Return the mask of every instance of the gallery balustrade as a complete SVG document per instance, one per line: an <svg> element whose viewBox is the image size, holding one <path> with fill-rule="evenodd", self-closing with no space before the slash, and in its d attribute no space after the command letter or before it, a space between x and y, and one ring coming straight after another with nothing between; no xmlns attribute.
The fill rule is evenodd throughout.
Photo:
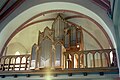
<svg viewBox="0 0 120 80"><path fill-rule="evenodd" d="M92 69L97 68L114 68L112 67L116 68L115 67L117 68L117 63L116 54L114 49L106 49L102 50L91 50L72 52L67 52L63 53L64 55L63 54L63 59L64 60L60 61L64 63L62 65L64 66L61 66L61 70L72 69L83 69L94 68ZM30 70L30 65L32 65L31 62L31 55L11 55L7 56L1 56L0 59L0 70L1 72L8 71L24 71L22 70L26 71ZM56 68L55 66L54 68ZM35 68L34 70L36 70Z"/></svg>
<svg viewBox="0 0 120 80"><path fill-rule="evenodd" d="M65 64L65 68L69 68L67 69L72 68L93 68L100 67L98 68L107 67L117 67L117 63L115 50L113 49L106 49L102 50L92 50L80 51L74 52L76 51L72 52L66 52L64 53L64 57L65 61L64 59L65 63L63 64Z"/></svg>

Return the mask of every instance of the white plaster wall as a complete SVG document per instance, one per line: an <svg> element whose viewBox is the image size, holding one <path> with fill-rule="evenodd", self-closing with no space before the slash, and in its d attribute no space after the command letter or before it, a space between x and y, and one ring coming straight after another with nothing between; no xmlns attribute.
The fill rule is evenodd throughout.
<svg viewBox="0 0 120 80"><path fill-rule="evenodd" d="M92 18L97 21L100 25L102 25L104 29L105 29L112 41L114 45L115 48L116 46L115 41L113 35L114 37L114 31L112 22L107 16L107 15L104 10L103 10L99 7L92 3L88 0L62 0L60 0L65 2L52 2L52 0L44 0L46 1L38 0L33 0L35 1L31 0L27 0L9 16L8 17L7 19L0 24L1 28L0 31L1 29L0 36L0 50L1 52L2 48L6 41L15 29L21 25L23 23L33 16L41 12L52 10L56 10L61 9L74 11L79 12L88 16ZM50 3L45 3L45 2L49 2ZM40 3L44 3L45 4L40 4ZM72 2L70 3L67 2ZM25 12L22 12L23 11Z"/></svg>

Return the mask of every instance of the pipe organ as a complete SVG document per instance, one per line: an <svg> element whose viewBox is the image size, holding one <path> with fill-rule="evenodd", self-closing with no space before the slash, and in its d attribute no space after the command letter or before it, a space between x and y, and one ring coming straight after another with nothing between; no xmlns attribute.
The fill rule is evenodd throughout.
<svg viewBox="0 0 120 80"><path fill-rule="evenodd" d="M32 69L39 68L47 68L45 67L54 68L65 68L66 62L64 56L64 54L62 53L67 52L78 51L83 50L83 37L82 30L81 28L74 25L68 24L66 20L60 15L62 14L58 14L58 15L54 21L52 25L52 28L51 29L47 27L45 28L43 32L41 32L39 31L38 39L38 43L33 45L32 48L32 50L31 55L32 53L31 60L31 64L30 68ZM70 55L68 55L67 60L69 60L74 61L72 60L74 56ZM69 67L74 64L74 62L70 62L71 61L67 62L72 65L67 66ZM77 62L77 60L78 56L75 56Z"/></svg>

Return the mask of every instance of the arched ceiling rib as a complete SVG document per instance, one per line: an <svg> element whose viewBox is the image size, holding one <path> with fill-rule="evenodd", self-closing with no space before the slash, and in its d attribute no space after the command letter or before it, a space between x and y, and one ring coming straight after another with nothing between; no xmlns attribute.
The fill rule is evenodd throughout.
<svg viewBox="0 0 120 80"><path fill-rule="evenodd" d="M57 7L54 7L54 9L53 10L49 10L50 7L48 6L49 8L45 8L45 10L42 10L42 7L43 5L40 7L41 11L40 14L38 14L34 16L32 15L30 19L25 19L21 22L22 24L21 25L20 24L14 26L17 26L16 28L17 28L13 33L13 34L11 34L11 35L7 41L4 46L3 49L5 48L5 46L8 44L9 41L11 40L12 37L19 31L23 28L24 28L25 25L31 22L31 20L32 20L39 17L38 16L43 15L44 16L46 13L49 13L49 12L51 13L51 12L55 11L55 12L58 12L58 13L62 11L64 13L64 12L74 12L74 14L79 14L80 15L80 11L79 10L77 10L78 7L81 7L77 5L77 8L74 8L73 10L70 7L68 11L67 8L68 5L66 6L66 4L65 5L66 7L59 8L55 10L55 8L57 8ZM22 16L22 14L19 15L19 18L20 18L20 16L22 16L21 18L25 16L25 13L24 16ZM95 17L98 17L96 19L98 19L99 17L96 16L96 14L94 15L94 19ZM103 21L101 22L101 20L99 20L101 25L103 23ZM14 22L15 19L10 22ZM89 14L91 14L91 12L88 11L89 12ZM62 9L62 8L66 8L66 9ZM88 16L91 17L91 15ZM25 18L29 16L26 16ZM16 20L18 17L16 17ZM76 11L78 11L77 13ZM105 27L106 25L104 25ZM18 28L18 26L20 27ZM27 11L30 12L27 10ZM85 14L88 15L88 14ZM26 20L26 21L23 21ZM95 21L92 21L95 22ZM99 23L96 23L99 24ZM111 35L111 34L108 34ZM62 3L64 5L63 3ZM31 14L33 14L31 13ZM25 22L23 23L23 22ZM75 6L75 5L74 5ZM71 6L72 7L72 6ZM80 9L80 8L79 9ZM47 10L46 10L47 9ZM71 9L71 10L70 10ZM75 9L76 9L76 10ZM26 12L25 12L26 13ZM68 15L68 14L67 15ZM92 15L93 16L93 15ZM105 23L104 23L105 24ZM7 25L8 26L8 25ZM19 25L20 25L20 26ZM15 29L15 28L14 28ZM109 31L109 30L108 30ZM114 40L113 40L114 41Z"/></svg>
<svg viewBox="0 0 120 80"><path fill-rule="evenodd" d="M95 32L95 30L98 30L99 31L100 30L99 27L97 27L97 25L93 25L94 23L91 23L91 21L90 20L86 19L86 16L83 17L83 15L79 15L79 18L77 14L76 16L71 16L71 15L75 15L75 14L70 14L69 12L67 16L67 11L66 13L65 16L64 16L64 14L66 12L60 14L63 14L64 17L66 17L65 19L66 19L67 22L70 24L73 24L83 29L82 29L84 32L88 37L84 36L85 41L88 41L87 43L85 42L85 47L86 49L89 49L89 48L92 49L92 48L90 48L90 46L97 49L109 48L109 44L107 44L108 45L108 47L103 47L104 45L100 43L101 42L99 38L96 38L96 35L92 33L90 33L91 31ZM28 37L31 35L32 36L32 38L27 38L28 40L32 40L28 42L31 42L32 44L26 46L29 47L28 50L30 50L31 47L32 46L32 44L34 44L35 42L37 42L38 31L41 30L42 33L44 29L47 26L51 28L52 27L52 24L58 14L57 11L56 14L55 13L52 14L52 13L49 13L41 16L37 16L36 18L34 18L28 23L23 26L22 26L19 28L19 31L23 32L21 30L25 29L26 27L33 27L33 28L31 28L31 30L30 30L30 28L29 29L30 32L31 30L35 30L34 32L33 31L30 33L27 31L27 29L26 29L26 34L25 34L25 30L24 30L24 34L22 33L21 35L22 35L21 37L23 39L24 37L22 37L25 34L26 35L28 34ZM12 39L13 41L12 41L9 43L10 44L10 43L14 43L16 41L21 39L16 39L16 35L15 38L16 40L14 40L14 38ZM78 25L75 23L75 21L79 21L80 23L78 23ZM86 26L87 23L86 22L90 22L89 25ZM104 35L101 30L101 32L99 32L99 34L102 34ZM33 29L34 27L39 27L38 29L37 28L36 29ZM74 21L70 22L69 19L71 19ZM91 40L91 43L89 43L89 40ZM87 29L87 27L91 27ZM91 29L89 33L89 29ZM25 42L25 41L21 41L21 42ZM20 35L20 34L17 35L18 38L18 35ZM80 21L79 19L81 19ZM86 27L86 29L84 29ZM88 45L89 47L87 47ZM77 19L77 20L74 19ZM105 37L102 37L105 38ZM34 39L34 40L31 39ZM48 21L46 22L46 21ZM83 22L83 21L85 21ZM81 23L82 22L82 24ZM83 26L81 27L81 26ZM92 28L94 28L92 29ZM35 33L33 34L33 33ZM33 37L35 37L33 38ZM92 38L90 39L90 38ZM31 41L33 41L31 42ZM54 14L55 14L55 15ZM52 15L52 16L51 16ZM54 15L54 16L53 16ZM46 16L47 16L47 17ZM77 16L77 17L76 16ZM68 20L68 21L67 20ZM50 22L50 23L49 22ZM91 25L92 25L92 26ZM86 29L87 29L87 30ZM28 33L29 33L29 34ZM27 37L27 36L26 36ZM25 39L26 40L26 39ZM106 41L106 40L105 40ZM32 42L33 42L33 43ZM29 43L28 43L29 44ZM96 47L95 47L96 46Z"/></svg>
<svg viewBox="0 0 120 80"><path fill-rule="evenodd" d="M81 28L82 28L82 30L94 39L97 44L98 44L101 49L103 49L102 45L100 44L99 40L97 40L96 36L95 38L93 34L91 34L91 33L80 26L72 22L68 21L66 21L70 24L73 24ZM34 25L33 28L35 25L35 24L47 21L52 21L52 22L56 19L54 18L47 18L49 19L45 19L32 22L26 25L22 28L21 29L21 30L32 25ZM41 25L37 25L37 26L42 27L50 26L50 27L52 26L50 25L51 23L50 24L39 26ZM43 32L44 28L40 28L40 31ZM33 33L32 32L32 34L33 34ZM104 38L105 38L105 37L104 36ZM89 39L88 38L88 40L89 40Z"/></svg>

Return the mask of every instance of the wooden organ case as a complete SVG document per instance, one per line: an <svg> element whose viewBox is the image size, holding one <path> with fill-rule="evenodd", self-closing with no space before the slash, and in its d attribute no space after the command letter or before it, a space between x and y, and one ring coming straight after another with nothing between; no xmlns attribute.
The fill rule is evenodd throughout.
<svg viewBox="0 0 120 80"><path fill-rule="evenodd" d="M80 63L84 62L83 61L83 57L82 55L80 56L75 55L71 54L71 55L66 54L63 52L73 52L82 51L84 46L83 41L83 35L82 30L81 28L74 25L69 24L61 15L62 14L58 14L58 15L54 21L52 25L52 29L51 29L48 27L45 28L43 32L41 32L39 31L38 39L38 43L37 44L35 43L32 47L31 58L31 62L30 69L43 68L63 68L61 69L68 68L75 68L79 67L76 65L80 62L78 62L78 57L81 57ZM67 57L63 56L66 55L67 55Z"/></svg>

